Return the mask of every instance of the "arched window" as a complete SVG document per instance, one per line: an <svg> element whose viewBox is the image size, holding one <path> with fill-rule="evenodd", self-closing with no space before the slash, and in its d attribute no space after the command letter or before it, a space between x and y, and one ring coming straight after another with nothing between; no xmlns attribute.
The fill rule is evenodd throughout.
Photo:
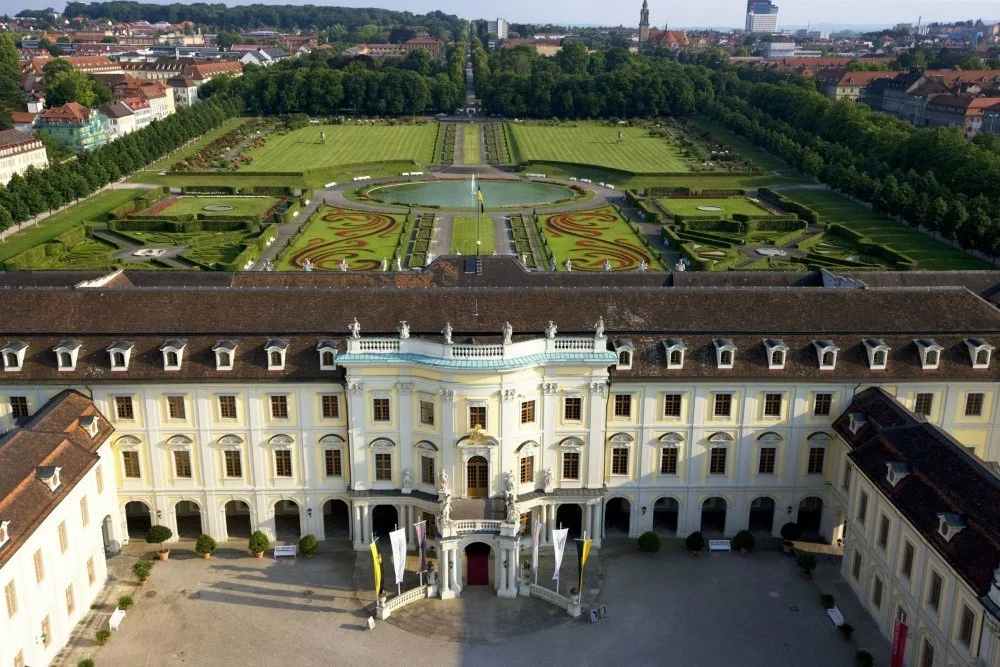
<svg viewBox="0 0 1000 667"><path fill-rule="evenodd" d="M72 360L72 355L68 352L61 352L58 357L59 361L59 368L72 368L73 365Z"/></svg>
<svg viewBox="0 0 1000 667"><path fill-rule="evenodd" d="M175 367L179 365L179 361L177 353L173 351L167 351L165 354L166 365L169 367Z"/></svg>
<svg viewBox="0 0 1000 667"><path fill-rule="evenodd" d="M329 350L323 350L321 358L321 362L323 366L330 366L334 365L335 361L335 356L333 352Z"/></svg>
<svg viewBox="0 0 1000 667"><path fill-rule="evenodd" d="M280 351L276 350L272 350L270 353L270 365L276 367L282 366L282 355Z"/></svg>

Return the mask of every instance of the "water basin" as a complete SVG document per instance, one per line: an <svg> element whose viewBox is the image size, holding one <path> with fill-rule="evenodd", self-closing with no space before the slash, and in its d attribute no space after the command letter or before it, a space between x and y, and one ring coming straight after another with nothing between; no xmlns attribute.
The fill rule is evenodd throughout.
<svg viewBox="0 0 1000 667"><path fill-rule="evenodd" d="M416 206L436 206L452 209L476 209L478 202L470 181L458 179L387 185L374 188L368 192L369 198L383 203ZM561 200L571 200L575 195L569 187L557 184L510 180L497 181L477 181L477 187L481 189L485 208L518 207L551 204Z"/></svg>

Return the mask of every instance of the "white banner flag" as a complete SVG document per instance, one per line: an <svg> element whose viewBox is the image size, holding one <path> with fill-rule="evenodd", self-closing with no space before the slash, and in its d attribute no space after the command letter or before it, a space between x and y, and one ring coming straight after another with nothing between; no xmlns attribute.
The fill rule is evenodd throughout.
<svg viewBox="0 0 1000 667"><path fill-rule="evenodd" d="M559 572L568 535L569 528L562 529L556 529L552 531L555 562L555 566L553 580L559 579Z"/></svg>
<svg viewBox="0 0 1000 667"><path fill-rule="evenodd" d="M389 533L392 550L392 554L396 580L396 584L401 584L404 576L406 559L406 531L404 527Z"/></svg>
<svg viewBox="0 0 1000 667"><path fill-rule="evenodd" d="M532 570L537 572L538 568L538 561L540 537L543 525L542 522L536 519L533 524L532 531L533 531L532 564Z"/></svg>

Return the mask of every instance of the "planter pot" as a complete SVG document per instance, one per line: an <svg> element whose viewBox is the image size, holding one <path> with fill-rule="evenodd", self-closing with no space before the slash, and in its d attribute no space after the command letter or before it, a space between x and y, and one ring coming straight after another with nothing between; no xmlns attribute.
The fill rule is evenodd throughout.
<svg viewBox="0 0 1000 667"><path fill-rule="evenodd" d="M803 575L804 579L808 581L812 579L812 575L811 571L803 571Z"/></svg>
<svg viewBox="0 0 1000 667"><path fill-rule="evenodd" d="M312 559L314 554L308 553L309 554L304 554L304 557L307 559Z"/></svg>
<svg viewBox="0 0 1000 667"><path fill-rule="evenodd" d="M740 548L740 554L745 556L748 552L748 549L744 548Z"/></svg>
<svg viewBox="0 0 1000 667"><path fill-rule="evenodd" d="M691 551L691 553L692 557L696 557L699 555L700 551Z"/></svg>
<svg viewBox="0 0 1000 667"><path fill-rule="evenodd" d="M157 552L157 558L161 561L165 561L169 559L170 549L164 549Z"/></svg>
<svg viewBox="0 0 1000 667"><path fill-rule="evenodd" d="M256 554L255 552L255 557L258 559L262 559L263 555L263 552L257 552Z"/></svg>
<svg viewBox="0 0 1000 667"><path fill-rule="evenodd" d="M794 543L788 540L782 541L782 549L785 554L792 554L794 550Z"/></svg>
<svg viewBox="0 0 1000 667"><path fill-rule="evenodd" d="M206 553L202 554L203 559L210 559L212 554L210 553Z"/></svg>
<svg viewBox="0 0 1000 667"><path fill-rule="evenodd" d="M841 631L842 632L839 632L841 638L845 641L849 641L852 637L852 633L849 633Z"/></svg>
<svg viewBox="0 0 1000 667"><path fill-rule="evenodd" d="M147 582L145 581L147 580L142 580L140 581L139 582L139 587L145 587Z"/></svg>

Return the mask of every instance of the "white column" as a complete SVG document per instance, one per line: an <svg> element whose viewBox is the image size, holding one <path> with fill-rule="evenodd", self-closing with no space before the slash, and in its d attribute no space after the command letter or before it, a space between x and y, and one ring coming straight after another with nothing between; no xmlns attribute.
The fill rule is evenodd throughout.
<svg viewBox="0 0 1000 667"><path fill-rule="evenodd" d="M603 537L603 507L600 501L594 506L594 514L593 537L599 544Z"/></svg>
<svg viewBox="0 0 1000 667"><path fill-rule="evenodd" d="M410 549L416 548L415 542L416 542L413 526L416 508L411 505L407 505L405 508L407 543Z"/></svg>
<svg viewBox="0 0 1000 667"><path fill-rule="evenodd" d="M450 562L453 580L453 586L452 590L459 595L462 589L461 558L456 544L452 551Z"/></svg>
<svg viewBox="0 0 1000 667"><path fill-rule="evenodd" d="M442 547L439 550L439 559L438 564L439 568L440 594L442 599L449 597L450 587L449 585L450 571L448 567L448 551Z"/></svg>
<svg viewBox="0 0 1000 667"><path fill-rule="evenodd" d="M501 548L498 553L499 576L497 582L499 591L501 594L506 593L508 588L507 579L507 556L508 550L505 548Z"/></svg>
<svg viewBox="0 0 1000 667"><path fill-rule="evenodd" d="M354 543L356 546L362 546L364 542L363 537L363 531L361 511L361 506L357 505L354 505L353 510L353 533Z"/></svg>
<svg viewBox="0 0 1000 667"><path fill-rule="evenodd" d="M371 527L370 506L364 505L362 508L362 537L361 541L364 545L369 542L371 538Z"/></svg>
<svg viewBox="0 0 1000 667"><path fill-rule="evenodd" d="M553 531L555 528L555 519L557 508L555 505L548 505L547 530L546 532L547 536L547 540L550 545L553 541Z"/></svg>
<svg viewBox="0 0 1000 667"><path fill-rule="evenodd" d="M594 535L592 528L593 510L593 505L590 503L586 503L584 507L585 508L583 524L581 533L586 532L588 537L592 538Z"/></svg>

